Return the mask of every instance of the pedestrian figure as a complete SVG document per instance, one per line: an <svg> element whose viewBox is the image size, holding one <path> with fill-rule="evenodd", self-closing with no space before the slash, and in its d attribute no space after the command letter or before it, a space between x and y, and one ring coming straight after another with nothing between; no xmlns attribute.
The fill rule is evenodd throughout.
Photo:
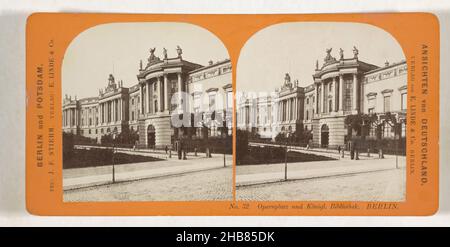
<svg viewBox="0 0 450 247"><path fill-rule="evenodd" d="M338 149L338 154L342 153L341 152L341 146L339 144Z"/></svg>
<svg viewBox="0 0 450 247"><path fill-rule="evenodd" d="M181 141L177 141L177 149L178 159L181 160L182 158L182 148Z"/></svg>
<svg viewBox="0 0 450 247"><path fill-rule="evenodd" d="M355 155L355 151L354 142L350 142L349 145L350 143L350 152L351 160L353 160Z"/></svg>
<svg viewBox="0 0 450 247"><path fill-rule="evenodd" d="M165 152L167 155L168 151L168 146L166 144L165 148Z"/></svg>

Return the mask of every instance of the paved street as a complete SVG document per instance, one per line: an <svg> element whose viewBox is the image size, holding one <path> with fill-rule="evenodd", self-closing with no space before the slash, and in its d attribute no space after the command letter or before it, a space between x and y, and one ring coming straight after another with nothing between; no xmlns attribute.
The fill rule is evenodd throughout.
<svg viewBox="0 0 450 247"><path fill-rule="evenodd" d="M360 160L351 160L347 158L331 161L304 162L288 163L288 181L284 181L285 164L255 165L237 166L236 171L237 196L238 200L288 200L292 201L303 200L389 200L404 200L406 175L405 166L406 162L405 157L398 157L399 169L396 169L396 156L386 156L382 159L364 157Z"/></svg>
<svg viewBox="0 0 450 247"><path fill-rule="evenodd" d="M232 200L232 166L227 167L181 174L121 183L96 186L88 188L64 191L64 201L68 202L85 201L192 201L215 200Z"/></svg>
<svg viewBox="0 0 450 247"><path fill-rule="evenodd" d="M164 158L162 152L159 157L167 159L162 161L144 162L118 165L114 166L115 174L115 182L126 181L148 178L152 178L185 173L211 169L220 168L224 166L224 157L220 154L212 154L212 158L205 158L205 154L200 154L197 156L188 156L188 160L178 160L174 155L170 158L166 155ZM99 167L93 167L70 169L63 169L63 186L64 190L86 187L111 183L113 167L111 166L103 166ZM148 153L128 151L123 150L119 152L130 154L136 154L150 156L154 156L154 153ZM225 162L227 166L232 166L232 155L225 155Z"/></svg>
<svg viewBox="0 0 450 247"><path fill-rule="evenodd" d="M347 175L301 180L293 180L286 182L280 182L238 187L236 193L238 200L275 201L377 201L401 201L405 200L406 183L406 173L405 168Z"/></svg>
<svg viewBox="0 0 450 247"><path fill-rule="evenodd" d="M189 155L186 160L178 160L174 155L170 158L164 153L143 152L126 150L119 150L119 152L149 156L158 155L166 160L159 161L124 164L114 166L116 183L112 185L112 176L113 166L107 166L67 169L63 170L64 201L146 201L156 200L160 201L169 200L181 201L186 200L232 200L232 155L225 155L225 161L226 167L224 167L224 156L220 154L212 154L212 158L206 158L204 153L197 156Z"/></svg>

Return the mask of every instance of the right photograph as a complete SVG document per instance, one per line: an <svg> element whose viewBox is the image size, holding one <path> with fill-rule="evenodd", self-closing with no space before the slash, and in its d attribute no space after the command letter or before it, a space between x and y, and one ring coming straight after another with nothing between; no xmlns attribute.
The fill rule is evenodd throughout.
<svg viewBox="0 0 450 247"><path fill-rule="evenodd" d="M246 201L370 201L396 202L405 201L406 188L407 86L407 63L402 48L393 36L384 30L368 24L336 22L296 22L273 25L255 33L243 47L237 64L236 93L236 199Z"/></svg>

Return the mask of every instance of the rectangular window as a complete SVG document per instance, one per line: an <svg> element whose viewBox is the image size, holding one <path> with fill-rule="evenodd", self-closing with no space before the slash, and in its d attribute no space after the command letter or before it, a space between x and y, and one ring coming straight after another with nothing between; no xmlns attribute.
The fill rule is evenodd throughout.
<svg viewBox="0 0 450 247"><path fill-rule="evenodd" d="M230 109L233 107L233 98L232 91L228 91L230 92L227 92L226 96L227 104L227 108Z"/></svg>
<svg viewBox="0 0 450 247"><path fill-rule="evenodd" d="M390 112L390 100L391 96L385 96L384 99L384 112Z"/></svg>
<svg viewBox="0 0 450 247"><path fill-rule="evenodd" d="M200 96L201 95L197 94L195 95L194 96L194 112L196 113L200 112Z"/></svg>
<svg viewBox="0 0 450 247"><path fill-rule="evenodd" d="M213 94L209 96L209 111L214 111L215 109L214 110L215 106L215 99L216 95L214 94Z"/></svg>
<svg viewBox="0 0 450 247"><path fill-rule="evenodd" d="M401 110L406 110L407 108L407 95L408 94L404 93L402 94L401 95Z"/></svg>
<svg viewBox="0 0 450 247"><path fill-rule="evenodd" d="M346 111L350 111L352 107L353 87L353 80L351 79L347 79L348 80L345 80L344 88L345 86L344 97L344 110Z"/></svg>
<svg viewBox="0 0 450 247"><path fill-rule="evenodd" d="M376 98L374 97L372 97L368 99L368 106L372 108L375 108L376 102Z"/></svg>

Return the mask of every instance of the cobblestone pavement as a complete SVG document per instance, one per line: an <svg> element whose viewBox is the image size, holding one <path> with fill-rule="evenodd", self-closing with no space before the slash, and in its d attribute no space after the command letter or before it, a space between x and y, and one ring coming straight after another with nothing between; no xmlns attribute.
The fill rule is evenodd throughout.
<svg viewBox="0 0 450 247"><path fill-rule="evenodd" d="M64 201L78 202L79 201L191 201L214 200L232 200L232 166L228 167L169 176L149 179L98 186L88 188L72 190L64 192Z"/></svg>
<svg viewBox="0 0 450 247"><path fill-rule="evenodd" d="M236 193L238 200L275 201L328 201L332 200L337 201L401 201L405 200L406 184L406 172L404 167L404 168L340 176L301 180L296 180L285 182L270 183L258 185L242 186L237 188Z"/></svg>
<svg viewBox="0 0 450 247"><path fill-rule="evenodd" d="M288 163L287 167L288 167L287 177L292 180L301 179L308 179L333 176L337 176L385 170L394 169L398 166L403 168L406 164L406 160L404 156L398 158L398 163L395 157L387 157L383 159L352 160L346 159L327 161L297 162ZM285 174L285 163L277 163L279 164L259 165L243 165L237 166L237 176L236 180L237 186L273 182L284 180Z"/></svg>
<svg viewBox="0 0 450 247"><path fill-rule="evenodd" d="M171 175L181 174L189 172L219 168L223 167L224 163L224 156L220 154L213 154L212 158L198 157L190 157L186 160L179 160L174 157L159 161L145 162L125 164L115 165L115 177L116 181L125 181L136 180L146 178L152 178ZM81 168L65 169L63 171L63 186L64 190L86 187L111 183L112 179L112 165L107 166ZM225 161L226 165L232 167L232 155L225 155Z"/></svg>

